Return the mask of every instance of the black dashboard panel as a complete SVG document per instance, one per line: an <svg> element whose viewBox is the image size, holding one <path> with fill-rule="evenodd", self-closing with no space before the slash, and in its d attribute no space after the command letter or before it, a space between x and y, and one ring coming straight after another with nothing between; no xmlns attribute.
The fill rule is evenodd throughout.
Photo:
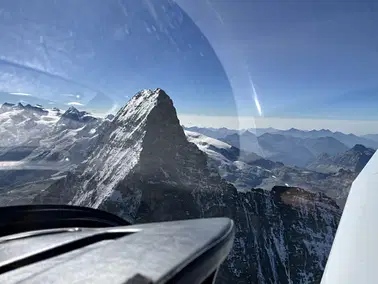
<svg viewBox="0 0 378 284"><path fill-rule="evenodd" d="M219 266L226 258L232 247L234 235L234 222L227 218L212 218L136 225L95 228L83 228L77 227L48 229L3 236L0 240L0 283L123 283L211 283Z"/></svg>
<svg viewBox="0 0 378 284"><path fill-rule="evenodd" d="M24 205L18 206L0 207L0 236L3 236L31 230L38 230L67 227L105 227L131 225L127 221L117 216L104 211L85 207L62 205Z"/></svg>

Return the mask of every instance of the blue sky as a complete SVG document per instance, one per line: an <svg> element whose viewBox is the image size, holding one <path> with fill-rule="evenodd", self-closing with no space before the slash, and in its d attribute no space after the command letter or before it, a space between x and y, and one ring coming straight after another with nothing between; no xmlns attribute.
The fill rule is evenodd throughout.
<svg viewBox="0 0 378 284"><path fill-rule="evenodd" d="M201 10L194 5L204 1L193 0L189 5L187 1L181 1L191 13L200 19L206 18L210 11L216 11L218 20L214 19L211 25L202 24L203 29L211 40L227 72L239 78L245 76L246 71L242 69L243 64L247 65L261 104L265 116L295 116L349 119L351 109L358 112L352 118L363 119L376 119L377 115L374 110L378 105L378 84L377 80L378 52L378 35L376 31L378 24L378 3L373 1L210 1ZM246 94L252 95L248 88L248 78L236 80L233 88L236 98L244 102ZM240 104L241 114L248 115L248 111ZM196 10L206 11L206 6L210 6L209 12L197 12ZM226 45L232 52L225 51ZM211 32L218 29L217 33Z"/></svg>
<svg viewBox="0 0 378 284"><path fill-rule="evenodd" d="M116 108L121 106L137 91L143 88L164 88L173 99L180 115L223 116L252 116L348 120L377 120L378 96L378 3L371 1L295 1L179 0L175 1L161 0L82 0L32 1L10 0L0 2L0 91L29 93L35 96L65 104L76 102L84 105L99 92L108 96Z"/></svg>
<svg viewBox="0 0 378 284"><path fill-rule="evenodd" d="M173 98L179 110L186 113L195 112L219 115L223 112L234 113L232 92L225 73L211 46L198 28L176 4L170 1L130 1L77 0L64 1L13 1L2 1L0 21L0 67L6 75L2 75L2 91L29 93L36 96L68 102L73 99L72 94L81 96L79 102L84 104L98 92L106 94L119 106L126 103L131 96L141 89L148 88L154 89L158 87L165 89Z"/></svg>

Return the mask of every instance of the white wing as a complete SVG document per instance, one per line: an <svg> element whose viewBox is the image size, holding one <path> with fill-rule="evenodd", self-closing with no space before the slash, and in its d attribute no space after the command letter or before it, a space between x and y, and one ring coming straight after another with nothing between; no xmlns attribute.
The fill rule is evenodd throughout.
<svg viewBox="0 0 378 284"><path fill-rule="evenodd" d="M378 283L378 151L377 151L353 183L345 206L330 254L321 283L322 284L354 284L361 283L365 284L374 283Z"/></svg>

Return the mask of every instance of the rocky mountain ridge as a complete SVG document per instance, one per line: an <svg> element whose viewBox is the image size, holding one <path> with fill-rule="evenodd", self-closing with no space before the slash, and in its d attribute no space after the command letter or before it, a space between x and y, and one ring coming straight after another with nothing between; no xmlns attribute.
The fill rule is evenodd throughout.
<svg viewBox="0 0 378 284"><path fill-rule="evenodd" d="M359 144L358 144L344 152L334 155L330 155L324 154L320 156L313 162L307 168L322 172L336 172L342 169L347 170L358 173L361 172L370 159L374 154L375 150L371 149Z"/></svg>

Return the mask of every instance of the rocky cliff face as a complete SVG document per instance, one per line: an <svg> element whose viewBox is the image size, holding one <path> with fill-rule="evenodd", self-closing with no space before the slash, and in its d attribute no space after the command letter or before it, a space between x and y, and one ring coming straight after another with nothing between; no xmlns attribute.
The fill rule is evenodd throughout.
<svg viewBox="0 0 378 284"><path fill-rule="evenodd" d="M235 219L238 226L238 234L235 241L234 248L220 275L219 281L226 283L229 278L235 279L235 283L319 283L323 272L340 216L340 210L333 200L320 193L314 194L299 188L283 187L274 187L271 192L257 189L247 193L239 193Z"/></svg>
<svg viewBox="0 0 378 284"><path fill-rule="evenodd" d="M188 141L177 117L173 102L164 91L158 89L154 91L142 91L133 97L128 104L119 111L113 120L106 120L98 131L97 139L91 148L92 153L78 168L37 196L35 202L74 204L104 209L134 222L145 222L221 216L229 216L236 221L237 231L234 249L219 273L218 283L310 283L319 280L323 270L338 222L340 211L337 205L326 196L288 187L276 187L272 191L254 190L244 193L238 193L235 187L222 180L219 175L208 168L206 155L194 144Z"/></svg>

